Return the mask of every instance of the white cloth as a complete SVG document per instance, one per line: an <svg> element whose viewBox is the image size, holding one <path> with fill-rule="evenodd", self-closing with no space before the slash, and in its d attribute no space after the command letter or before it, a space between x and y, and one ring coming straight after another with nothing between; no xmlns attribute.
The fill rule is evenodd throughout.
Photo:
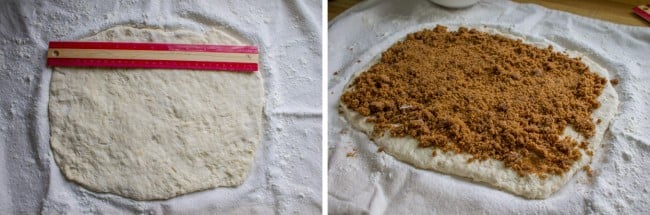
<svg viewBox="0 0 650 215"><path fill-rule="evenodd" d="M11 1L5 1L0 8L0 121L0 214L78 214L95 213L118 214L130 213L153 214L196 214L200 212L207 214L293 214L318 214L321 209L321 87L321 4L318 0L296 1L141 1L129 0L107 1L98 0L46 1ZM53 159L49 143L48 101L51 69L45 66L45 57L48 41L79 39L115 25L120 25L201 31L222 25L239 33L259 47L261 61L260 70L264 77L266 103L264 109L263 137L257 152L252 172L241 186L229 188L218 188L189 194L163 201L136 201L110 194L100 194L89 191L63 178Z"/></svg>
<svg viewBox="0 0 650 215"><path fill-rule="evenodd" d="M329 212L333 214L456 214L581 214L586 213L609 214L650 214L650 177L650 118L650 64L647 58L650 51L650 29L642 27L632 27L591 19L530 4L520 4L504 1L484 0L471 7L463 9L444 9L425 0L368 0L351 8L329 24L329 71L328 96L329 128L328 195ZM621 101L619 111L604 139L604 148L598 151L591 167L595 172L594 178L588 178L584 172L580 172L560 190L546 200L529 200L465 179L426 170L417 169L386 154L377 152L377 146L362 133L351 128L337 111L338 100L351 75L363 68L368 61L407 33L426 27L432 27L437 24L479 26L484 25L517 34L545 40L555 46L581 52L606 68L620 83L616 88ZM348 157L348 152L358 151L356 156Z"/></svg>

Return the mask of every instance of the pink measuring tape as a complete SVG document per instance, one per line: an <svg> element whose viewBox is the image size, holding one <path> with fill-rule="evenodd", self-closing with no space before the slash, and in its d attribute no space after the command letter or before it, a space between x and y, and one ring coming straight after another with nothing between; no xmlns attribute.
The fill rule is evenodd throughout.
<svg viewBox="0 0 650 215"><path fill-rule="evenodd" d="M47 56L47 65L55 67L100 67L125 68L183 69L252 72L258 71L259 52L256 46L210 45L184 44L150 43L114 42L56 41L51 41L49 45Z"/></svg>

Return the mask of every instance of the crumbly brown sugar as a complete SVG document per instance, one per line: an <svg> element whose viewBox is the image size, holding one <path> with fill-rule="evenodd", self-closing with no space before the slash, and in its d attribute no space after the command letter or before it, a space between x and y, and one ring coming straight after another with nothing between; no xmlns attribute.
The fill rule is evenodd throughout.
<svg viewBox="0 0 650 215"><path fill-rule="evenodd" d="M411 136L417 139L420 147L435 147L442 150L473 155L471 161L491 158L503 161L505 165L522 175L532 173L544 177L548 174L564 174L580 156L579 143L569 138L560 137L567 125L587 137L594 136L596 119L591 119L592 112L601 105L597 100L607 81L592 72L578 59L553 51L551 47L543 49L501 36L493 35L461 27L457 32L448 32L446 27L438 26L433 29L428 29L408 35L405 40L397 43L384 52L378 62L353 80L351 88L342 95L341 102L350 109L368 117L370 122L374 123L374 136L389 132L396 137Z"/></svg>

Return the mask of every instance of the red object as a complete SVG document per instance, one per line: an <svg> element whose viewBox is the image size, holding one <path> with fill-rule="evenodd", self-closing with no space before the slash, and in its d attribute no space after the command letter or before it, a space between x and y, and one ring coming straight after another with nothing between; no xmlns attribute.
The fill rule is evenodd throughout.
<svg viewBox="0 0 650 215"><path fill-rule="evenodd" d="M255 63L221 62L210 62L188 61L158 60L144 60L122 59L109 59L83 58L50 58L46 61L48 66L61 67L97 67L120 68L141 68L164 69L182 69L205 70L239 71L242 72L253 72L258 70L258 65Z"/></svg>
<svg viewBox="0 0 650 215"><path fill-rule="evenodd" d="M644 19L649 22L650 22L650 4L645 4L647 5L642 5L632 8L632 9L636 14Z"/></svg>
<svg viewBox="0 0 650 215"><path fill-rule="evenodd" d="M119 50L146 50L169 51L184 51L207 52L232 53L247 53L258 54L258 49L254 46L243 46L221 45L209 45L187 44L177 44L155 43L146 43L124 42L96 42L74 41L53 41L49 43L49 48L59 48L82 49L96 49Z"/></svg>
<svg viewBox="0 0 650 215"><path fill-rule="evenodd" d="M48 54L47 66L68 67L99 67L122 68L140 68L173 69L215 70L224 71L253 72L258 70L258 49L254 46L209 45L185 44L147 43L121 42L96 42L74 41L53 41L49 43L48 53L52 50L53 55ZM197 61L193 60L177 60L176 58L166 59L130 59L112 56L108 57L97 58L89 55L70 57L59 56L59 50L62 54L65 50L79 50L85 53L84 49L91 49L109 52L113 50L126 50L156 52L154 53L173 52L181 55L185 52L203 52L220 53L230 58L224 59L236 59L232 61L242 60L242 62L237 62L221 61L216 58L209 57L210 60Z"/></svg>

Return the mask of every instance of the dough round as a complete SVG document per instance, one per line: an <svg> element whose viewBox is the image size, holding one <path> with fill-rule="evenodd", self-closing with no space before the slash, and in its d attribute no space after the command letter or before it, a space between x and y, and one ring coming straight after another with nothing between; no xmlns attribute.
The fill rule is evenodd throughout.
<svg viewBox="0 0 650 215"><path fill-rule="evenodd" d="M139 200L167 199L182 194L222 186L236 186L242 184L251 168L257 144L260 140L262 119L263 97L263 82L259 72L251 73L178 70L78 68L55 68L52 76L49 106L51 133L51 145L55 160L65 177L93 191L112 193ZM85 39L93 41L139 41L205 44L243 44L243 40L233 33L217 30L203 34L187 31L167 31L126 27L114 27Z"/></svg>
<svg viewBox="0 0 650 215"><path fill-rule="evenodd" d="M550 175L544 179L532 174L521 177L513 170L505 167L503 162L492 158L478 162L467 162L472 156L468 154L459 154L452 152L445 152L431 147L421 148L417 139L410 136L396 137L387 132L380 135L374 135L374 123L368 122L369 118L347 107L344 103L340 102L339 107L344 117L354 128L367 134L379 146L387 153L400 160L422 169L429 169L448 174L466 177L478 182L482 182L527 198L538 199L546 198L561 188L579 170L591 161L592 155L587 153L586 150L580 149L582 155L580 159L574 162L570 169L562 175ZM595 133L591 138L587 139L569 126L564 131L563 137L569 137L579 142L584 141L589 141L588 149L593 152L600 148L601 142L609 123L613 119L619 103L617 93L608 81L598 100L602 105L592 113L594 120L601 118L602 122L596 125ZM587 57L575 52L567 51L570 57L581 57L583 63L600 76L610 79L609 74L606 70ZM543 48L550 44L527 42L525 39L490 28L477 28L477 30L514 39L520 39L527 43ZM377 55L364 70L359 71L352 77L346 87L345 92L354 90L354 78L365 71L371 66L377 63L381 55ZM432 156L435 149L437 156Z"/></svg>

